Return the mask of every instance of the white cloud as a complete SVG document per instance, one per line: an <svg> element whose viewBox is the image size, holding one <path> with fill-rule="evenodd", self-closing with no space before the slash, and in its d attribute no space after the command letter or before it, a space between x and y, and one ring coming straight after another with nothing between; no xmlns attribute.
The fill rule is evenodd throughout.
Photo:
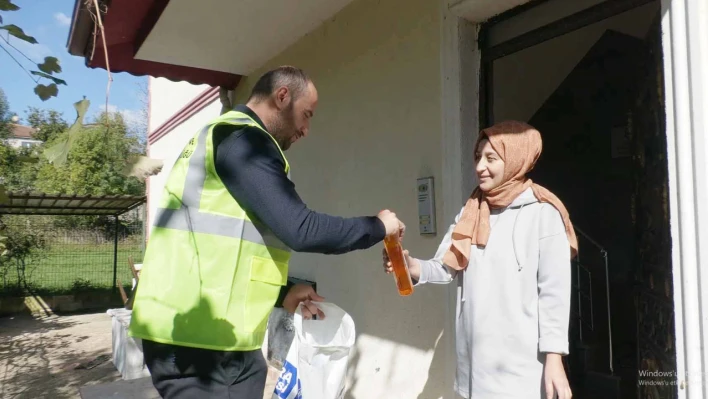
<svg viewBox="0 0 708 399"><path fill-rule="evenodd" d="M65 14L61 12L58 12L54 14L54 18L60 26L69 26L71 23L71 18Z"/></svg>
<svg viewBox="0 0 708 399"><path fill-rule="evenodd" d="M120 113L125 121L127 126L132 127L136 127L146 125L147 121L145 121L143 116L140 110L136 109L122 109L112 104L108 104L107 109L109 113ZM104 102L97 111L99 113L107 110Z"/></svg>
<svg viewBox="0 0 708 399"><path fill-rule="evenodd" d="M122 115L128 126L137 126L146 123L146 121L144 121L140 111L132 109L119 110Z"/></svg>

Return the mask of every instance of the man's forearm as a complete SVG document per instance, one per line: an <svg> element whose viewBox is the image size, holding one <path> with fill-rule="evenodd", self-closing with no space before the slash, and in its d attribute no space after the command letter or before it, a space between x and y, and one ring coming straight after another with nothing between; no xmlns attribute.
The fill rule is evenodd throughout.
<svg viewBox="0 0 708 399"><path fill-rule="evenodd" d="M312 211L304 203L295 190L294 185L288 178L284 170L285 165L271 140L262 132L253 131L225 139L218 147L216 162L216 171L229 192L243 208L265 225L282 241L289 247L298 252L311 252L331 254L339 254L359 249L367 249L384 239L385 228L382 222L374 216L366 217L342 218Z"/></svg>
<svg viewBox="0 0 708 399"><path fill-rule="evenodd" d="M318 213L307 209L305 217L293 217L289 215L282 215L283 219L274 218L269 225L276 226L271 228L289 247L298 252L309 252L329 254L341 254L356 250L369 248L384 239L385 233L385 228L382 222L376 217L366 217L344 218Z"/></svg>

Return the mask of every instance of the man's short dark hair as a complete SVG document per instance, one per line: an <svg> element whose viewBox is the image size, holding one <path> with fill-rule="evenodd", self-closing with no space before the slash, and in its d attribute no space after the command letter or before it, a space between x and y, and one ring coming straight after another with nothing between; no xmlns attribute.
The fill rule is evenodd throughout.
<svg viewBox="0 0 708 399"><path fill-rule="evenodd" d="M303 70L292 66L282 66L267 72L261 76L254 86L248 100L254 100L259 101L269 97L276 90L281 87L285 86L291 91L293 100L297 99L306 89L311 80Z"/></svg>

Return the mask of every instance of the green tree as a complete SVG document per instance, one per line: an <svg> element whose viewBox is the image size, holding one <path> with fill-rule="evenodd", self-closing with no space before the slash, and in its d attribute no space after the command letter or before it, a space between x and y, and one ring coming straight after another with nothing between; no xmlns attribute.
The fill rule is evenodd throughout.
<svg viewBox="0 0 708 399"><path fill-rule="evenodd" d="M29 107L27 111L26 110L27 115L26 119L31 127L37 130L33 138L46 142L50 141L60 134L64 132L68 129L69 125L64 119L62 113L55 110L40 109L35 107Z"/></svg>
<svg viewBox="0 0 708 399"><path fill-rule="evenodd" d="M4 141L0 139L0 183L7 184L16 162L15 161L16 151L11 147Z"/></svg>
<svg viewBox="0 0 708 399"><path fill-rule="evenodd" d="M4 241L5 248L0 255L0 278L2 281L2 290L6 292L10 291L20 295L25 291L31 293L34 287L30 281L33 270L33 265L42 258L46 257L46 253L49 248L48 242L43 232L33 230L26 225L21 224L13 227L4 226L4 232L7 237Z"/></svg>
<svg viewBox="0 0 708 399"><path fill-rule="evenodd" d="M7 98L2 88L0 88L0 139L5 139L9 137L11 132L11 128L10 124L12 115L10 111L10 106Z"/></svg>
<svg viewBox="0 0 708 399"><path fill-rule="evenodd" d="M45 163L39 168L36 185L39 190L48 193L55 193L85 195L144 195L144 182L134 177L128 177L123 173L127 160L139 155L136 137L129 134L125 122L120 114L116 113L111 114L103 113L93 123L83 126L72 139L66 161L60 165ZM57 142L66 141L69 130L58 135L45 145L52 146Z"/></svg>
<svg viewBox="0 0 708 399"><path fill-rule="evenodd" d="M40 156L43 147L39 144L28 148L14 148L4 141L0 141L0 182L6 191L16 192L35 191L35 183L38 171L42 165L48 162ZM38 137L43 140L47 137L52 137L67 129L67 123L61 118L61 114L53 110L40 110L36 108L32 108L28 111L30 124L45 134ZM0 88L0 130L5 126L10 130L10 106Z"/></svg>
<svg viewBox="0 0 708 399"><path fill-rule="evenodd" d="M3 142L0 142L0 181L6 190L12 192L26 192L35 191L35 180L41 164L46 162L39 159L37 148L14 148Z"/></svg>

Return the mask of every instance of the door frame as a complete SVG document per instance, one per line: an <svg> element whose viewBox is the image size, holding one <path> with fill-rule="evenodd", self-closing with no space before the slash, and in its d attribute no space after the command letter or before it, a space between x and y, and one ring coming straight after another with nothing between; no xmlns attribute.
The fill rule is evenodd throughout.
<svg viewBox="0 0 708 399"><path fill-rule="evenodd" d="M662 44L664 59L664 85L669 182L669 202L671 227L676 341L678 398L695 399L708 397L706 374L708 359L708 326L702 321L708 319L708 295L704 293L708 285L708 210L705 206L708 202L708 116L705 110L708 105L708 30L704 22L708 19L708 3L704 0L661 0L662 24Z"/></svg>

